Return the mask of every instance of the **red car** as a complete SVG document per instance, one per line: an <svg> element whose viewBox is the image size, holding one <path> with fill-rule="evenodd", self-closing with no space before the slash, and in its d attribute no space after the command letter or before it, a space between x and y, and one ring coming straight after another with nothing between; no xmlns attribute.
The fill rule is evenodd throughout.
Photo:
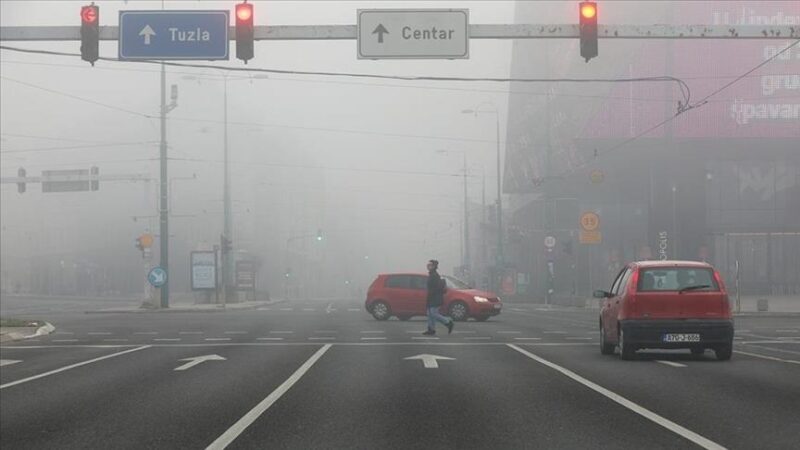
<svg viewBox="0 0 800 450"><path fill-rule="evenodd" d="M718 360L729 360L732 354L734 327L728 295L719 272L707 263L686 261L645 261L628 264L618 275L609 291L594 291L594 297L604 299L600 314L601 354L612 354L617 346L622 360L632 359L637 349L650 348L689 348L694 355L702 355L706 349L713 349Z"/></svg>
<svg viewBox="0 0 800 450"><path fill-rule="evenodd" d="M415 273L398 273L396 274L382 274L377 277L368 289L365 307L377 320L386 320L395 315L401 320L408 320L414 316L426 316L426 301L427 275ZM447 287L443 304L439 311L457 321L464 321L471 317L479 321L484 321L491 317L499 314L502 308L502 304L499 298L493 293L473 289L465 283L453 277L443 276L446 281Z"/></svg>

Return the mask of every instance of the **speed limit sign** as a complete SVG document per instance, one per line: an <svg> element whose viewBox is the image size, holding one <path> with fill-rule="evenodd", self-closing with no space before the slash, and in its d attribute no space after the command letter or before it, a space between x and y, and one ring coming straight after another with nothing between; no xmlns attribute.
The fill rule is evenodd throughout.
<svg viewBox="0 0 800 450"><path fill-rule="evenodd" d="M544 245L549 249L550 249L554 248L556 244L556 240L555 237L551 236L547 236L544 240Z"/></svg>
<svg viewBox="0 0 800 450"><path fill-rule="evenodd" d="M580 216L580 223L582 230L587 231L595 231L599 228L600 222L600 218L596 213L592 212L586 212Z"/></svg>

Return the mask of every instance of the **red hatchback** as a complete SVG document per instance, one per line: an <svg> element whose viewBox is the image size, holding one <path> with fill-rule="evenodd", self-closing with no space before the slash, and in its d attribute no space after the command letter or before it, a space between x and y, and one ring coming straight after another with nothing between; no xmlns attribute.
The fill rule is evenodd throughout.
<svg viewBox="0 0 800 450"><path fill-rule="evenodd" d="M600 316L601 354L613 354L615 347L619 347L620 359L631 359L636 351L643 348L689 348L693 354L700 355L707 349L713 349L719 361L731 359L734 329L728 296L719 272L707 263L684 261L645 261L628 264L618 275L609 291L595 291L594 296L604 299Z"/></svg>
<svg viewBox="0 0 800 450"><path fill-rule="evenodd" d="M365 307L377 320L386 320L395 315L401 320L408 320L414 316L426 316L426 309L427 275L414 273L400 273L396 274L382 274L377 277L368 289ZM499 314L502 308L502 304L499 298L493 293L473 289L465 283L453 277L443 276L447 284L447 291L440 311L457 321L463 321L471 317L479 321L484 321L491 317Z"/></svg>

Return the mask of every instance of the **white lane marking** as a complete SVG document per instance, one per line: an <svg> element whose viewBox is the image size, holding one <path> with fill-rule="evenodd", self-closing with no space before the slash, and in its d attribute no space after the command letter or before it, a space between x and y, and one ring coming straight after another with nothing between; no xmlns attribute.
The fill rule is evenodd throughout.
<svg viewBox="0 0 800 450"><path fill-rule="evenodd" d="M413 336L412 339L417 340L437 340L440 338L436 337L429 337L417 336Z"/></svg>
<svg viewBox="0 0 800 450"><path fill-rule="evenodd" d="M361 331L362 334L383 334L386 332L384 331L374 330L369 330L367 331Z"/></svg>
<svg viewBox="0 0 800 450"><path fill-rule="evenodd" d="M545 334L567 334L567 332L565 331L544 331Z"/></svg>
<svg viewBox="0 0 800 450"><path fill-rule="evenodd" d="M230 338L205 338L205 341L229 341L232 339Z"/></svg>
<svg viewBox="0 0 800 450"><path fill-rule="evenodd" d="M308 340L315 341L329 340L333 340L336 338L332 337L309 337Z"/></svg>
<svg viewBox="0 0 800 450"><path fill-rule="evenodd" d="M491 340L492 338L488 336L475 337L469 336L471 337L466 337L463 339L468 340Z"/></svg>
<svg viewBox="0 0 800 450"><path fill-rule="evenodd" d="M108 339L103 339L103 342L128 342L128 339L123 339L112 338Z"/></svg>
<svg viewBox="0 0 800 450"><path fill-rule="evenodd" d="M261 337L256 339L256 340L261 341L281 341L285 338L275 337Z"/></svg>
<svg viewBox="0 0 800 450"><path fill-rule="evenodd" d="M453 334L475 334L478 332L470 330L465 330L463 331L453 331Z"/></svg>
<svg viewBox="0 0 800 450"><path fill-rule="evenodd" d="M673 422L585 378L563 367L544 359L513 344L506 344L511 348L533 360L553 369L626 408L667 429L706 449L724 450L724 447L696 433Z"/></svg>
<svg viewBox="0 0 800 450"><path fill-rule="evenodd" d="M55 339L57 340L52 340L52 342L78 342L78 339Z"/></svg>
<svg viewBox="0 0 800 450"><path fill-rule="evenodd" d="M22 360L14 360L0 359L0 367L11 365L22 362Z"/></svg>
<svg viewBox="0 0 800 450"><path fill-rule="evenodd" d="M732 352L736 353L767 360L771 360L774 361L800 365L800 361L793 360L789 360L780 358L753 353L740 351L739 350L735 350Z"/></svg>
<svg viewBox="0 0 800 450"><path fill-rule="evenodd" d="M741 341L738 343L747 345L752 344L795 344L800 343L800 341L794 340L753 340L751 341Z"/></svg>
<svg viewBox="0 0 800 450"><path fill-rule="evenodd" d="M795 355L800 355L800 352L788 350L769 347L766 347L758 345L748 345L751 347L763 349L775 352L792 354Z"/></svg>
<svg viewBox="0 0 800 450"><path fill-rule="evenodd" d="M404 360L421 360L425 369L435 369L439 368L438 360L455 360L455 358L447 357L438 355L426 354L421 354L417 355L404 358Z"/></svg>
<svg viewBox="0 0 800 450"><path fill-rule="evenodd" d="M291 331L270 331L270 334L292 334L295 332Z"/></svg>
<svg viewBox="0 0 800 450"><path fill-rule="evenodd" d="M348 311L353 312L359 312L362 310L359 308L348 308Z"/></svg>
<svg viewBox="0 0 800 450"><path fill-rule="evenodd" d="M205 355L199 356L180 359L177 361L188 361L187 363L175 368L174 371L183 371L191 368L201 363L208 361L223 361L227 358L214 354L210 355Z"/></svg>
<svg viewBox="0 0 800 450"><path fill-rule="evenodd" d="M181 341L181 338L154 338L153 341L158 342L177 342Z"/></svg>
<svg viewBox="0 0 800 450"><path fill-rule="evenodd" d="M775 330L776 333L800 333L800 330L792 329L778 329L780 330Z"/></svg>
<svg viewBox="0 0 800 450"><path fill-rule="evenodd" d="M159 333L157 332L135 332L134 335L156 335Z"/></svg>
<svg viewBox="0 0 800 450"><path fill-rule="evenodd" d="M735 332L738 333L748 333L752 331L748 329L747 329L736 329Z"/></svg>
<svg viewBox="0 0 800 450"><path fill-rule="evenodd" d="M361 340L364 341L372 341L385 340L388 338L384 337L361 337Z"/></svg>
<svg viewBox="0 0 800 450"><path fill-rule="evenodd" d="M24 383L48 376L96 362L133 352L149 348L152 347L149 345L145 345L114 353L85 361L80 362L66 366L46 372L36 375L0 385L0 389L2 389Z"/></svg>
<svg viewBox="0 0 800 450"><path fill-rule="evenodd" d="M246 331L225 331L224 334L231 335L243 335L249 333Z"/></svg>
<svg viewBox="0 0 800 450"><path fill-rule="evenodd" d="M510 310L518 312L522 312L526 311L524 309L516 308L509 308Z"/></svg>
<svg viewBox="0 0 800 450"><path fill-rule="evenodd" d="M88 332L87 335L110 335L113 333L109 332Z"/></svg>
<svg viewBox="0 0 800 450"><path fill-rule="evenodd" d="M257 310L262 311L269 311L272 309L269 307L259 307L261 308L257 308Z"/></svg>
<svg viewBox="0 0 800 450"><path fill-rule="evenodd" d="M305 362L285 381L273 391L207 447L207 450L223 450L230 444L290 389L331 347L331 344L326 344L319 349Z"/></svg>
<svg viewBox="0 0 800 450"><path fill-rule="evenodd" d="M593 340L596 338L590 337L567 337L564 339L569 340Z"/></svg>
<svg viewBox="0 0 800 450"><path fill-rule="evenodd" d="M523 332L519 331L499 331L496 333L501 334L520 334Z"/></svg>
<svg viewBox="0 0 800 450"><path fill-rule="evenodd" d="M733 339L736 340L742 340L745 338L738 336L734 336Z"/></svg>
<svg viewBox="0 0 800 450"><path fill-rule="evenodd" d="M57 335L72 335L76 334L74 332L58 331L52 334Z"/></svg>
<svg viewBox="0 0 800 450"><path fill-rule="evenodd" d="M535 337L516 337L513 339L518 340L541 340L541 338Z"/></svg>
<svg viewBox="0 0 800 450"><path fill-rule="evenodd" d="M325 311L328 315L329 314L334 311L336 311L337 310L333 308L333 304L331 303L329 303L326 308Z"/></svg>
<svg viewBox="0 0 800 450"><path fill-rule="evenodd" d="M674 367L688 367L688 366L683 364L665 360L655 360L655 362L669 366Z"/></svg>
<svg viewBox="0 0 800 450"><path fill-rule="evenodd" d="M197 335L204 334L204 332L202 331L179 331L179 334L182 335Z"/></svg>

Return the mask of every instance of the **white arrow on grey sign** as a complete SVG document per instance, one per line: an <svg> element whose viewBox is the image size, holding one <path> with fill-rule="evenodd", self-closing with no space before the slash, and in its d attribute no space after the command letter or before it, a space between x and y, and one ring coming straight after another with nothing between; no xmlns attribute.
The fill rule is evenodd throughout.
<svg viewBox="0 0 800 450"><path fill-rule="evenodd" d="M22 362L21 360L10 360L0 359L0 367L14 364Z"/></svg>
<svg viewBox="0 0 800 450"><path fill-rule="evenodd" d="M357 21L358 59L465 59L469 57L469 11L465 9L367 9L358 11Z"/></svg>
<svg viewBox="0 0 800 450"><path fill-rule="evenodd" d="M404 358L406 360L422 360L424 368L434 369L439 368L438 361L436 360L455 360L455 358L429 354L422 354L418 355Z"/></svg>
<svg viewBox="0 0 800 450"><path fill-rule="evenodd" d="M151 41L151 37L156 35L155 31L148 25L147 25L140 31L139 35L144 37L144 45L150 45Z"/></svg>
<svg viewBox="0 0 800 450"><path fill-rule="evenodd" d="M199 364L206 361L221 361L227 359L215 354L211 355L206 355L187 358L181 359L178 361L188 361L187 363L178 367L173 370L177 371L181 371L186 370Z"/></svg>

